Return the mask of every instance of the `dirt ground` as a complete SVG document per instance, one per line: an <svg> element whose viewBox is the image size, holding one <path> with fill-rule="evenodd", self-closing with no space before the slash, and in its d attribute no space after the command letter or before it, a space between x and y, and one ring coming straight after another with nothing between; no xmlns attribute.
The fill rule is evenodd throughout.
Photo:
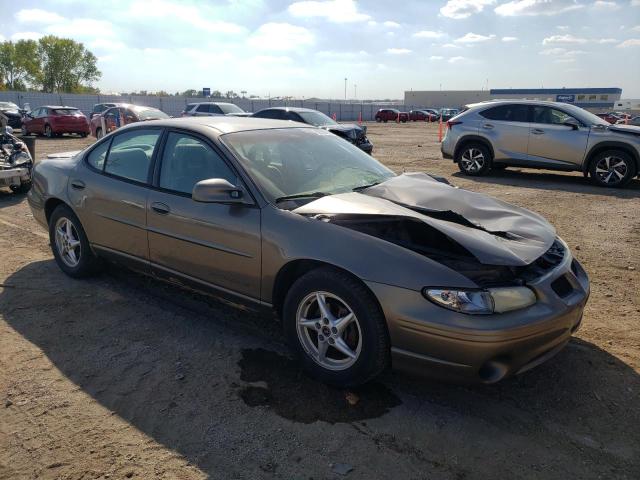
<svg viewBox="0 0 640 480"><path fill-rule="evenodd" d="M589 273L593 287L582 326L566 349L548 362L527 373L493 386L461 387L387 371L379 381L355 392L335 390L307 379L289 359L273 317L235 309L209 297L189 292L113 267L92 280L78 281L65 277L53 262L46 233L33 221L25 198L0 189L0 479L189 478L401 479L572 478L638 479L640 474L640 184L637 179L625 190L606 190L591 185L578 174L511 169L473 180L459 175L454 163L440 159L436 126L421 123L368 125L375 157L396 171L424 171L443 175L458 186L491 195L538 212L550 220ZM37 141L38 155L80 148L90 140L63 138Z"/></svg>

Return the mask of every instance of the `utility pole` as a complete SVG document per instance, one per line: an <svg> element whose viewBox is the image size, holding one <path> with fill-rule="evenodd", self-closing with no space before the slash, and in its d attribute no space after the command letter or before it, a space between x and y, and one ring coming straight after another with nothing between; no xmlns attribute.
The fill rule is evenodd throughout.
<svg viewBox="0 0 640 480"><path fill-rule="evenodd" d="M347 98L347 79L345 76L344 81L345 81L344 96L345 102Z"/></svg>
<svg viewBox="0 0 640 480"><path fill-rule="evenodd" d="M354 84L354 99L358 100L357 99L357 86L358 85Z"/></svg>

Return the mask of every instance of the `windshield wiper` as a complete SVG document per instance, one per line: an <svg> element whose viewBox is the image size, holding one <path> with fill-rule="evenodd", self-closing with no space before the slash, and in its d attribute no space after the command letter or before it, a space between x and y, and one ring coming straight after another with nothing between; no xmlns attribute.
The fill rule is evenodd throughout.
<svg viewBox="0 0 640 480"><path fill-rule="evenodd" d="M381 183L380 181L377 181L370 184L359 186L353 188L352 191L357 192L377 185Z"/></svg>
<svg viewBox="0 0 640 480"><path fill-rule="evenodd" d="M275 201L277 203L288 200L302 199L307 198L318 198L323 197L329 195L329 194L322 192L310 192L294 194L280 197L276 198Z"/></svg>

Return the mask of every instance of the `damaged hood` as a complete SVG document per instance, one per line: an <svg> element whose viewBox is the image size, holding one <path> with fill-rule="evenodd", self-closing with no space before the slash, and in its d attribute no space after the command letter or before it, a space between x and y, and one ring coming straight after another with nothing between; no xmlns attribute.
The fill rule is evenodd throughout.
<svg viewBox="0 0 640 480"><path fill-rule="evenodd" d="M333 195L320 198L292 211L307 216L323 215L329 217L354 215L393 218L407 218L424 223L450 238L471 253L480 263L490 265L523 266L529 264L545 253L552 245L556 237L555 228L542 217L532 212L485 195L460 189L438 181L423 172L396 176L380 184L361 191Z"/></svg>

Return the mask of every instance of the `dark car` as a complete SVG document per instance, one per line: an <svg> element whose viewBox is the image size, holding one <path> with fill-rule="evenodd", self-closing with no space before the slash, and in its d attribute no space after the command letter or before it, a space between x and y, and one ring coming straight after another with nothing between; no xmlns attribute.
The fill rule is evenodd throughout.
<svg viewBox="0 0 640 480"><path fill-rule="evenodd" d="M640 116L636 116L632 118L631 118L628 123L629 125L638 126L640 127Z"/></svg>
<svg viewBox="0 0 640 480"><path fill-rule="evenodd" d="M28 201L35 220L48 230L53 256L62 271L72 277L88 276L100 267L99 259L112 259L180 285L190 286L280 315L285 335L301 366L322 381L344 387L365 383L390 366L467 382L493 383L544 363L565 346L579 327L590 290L588 276L552 226L538 214L493 198L454 187L424 173L397 175L365 153L324 130L300 123L250 118L203 117L163 120L126 126L77 154L69 153L67 158L45 159L35 165ZM534 381L567 368L566 362L557 361L557 371L545 371Z"/></svg>
<svg viewBox="0 0 640 480"><path fill-rule="evenodd" d="M64 134L77 134L85 138L90 132L90 128L88 119L78 108L66 106L43 106L29 112L23 117L22 130L22 135L37 134L43 134L50 138Z"/></svg>
<svg viewBox="0 0 640 480"><path fill-rule="evenodd" d="M376 122L380 122L397 121L405 123L409 120L409 112L401 112L396 109L389 108L387 109L381 109L376 112L375 117Z"/></svg>
<svg viewBox="0 0 640 480"><path fill-rule="evenodd" d="M170 118L168 115L160 110L150 107L127 104L117 104L119 105L106 110L101 114L95 115L91 120L91 131L92 135L99 139L106 134L115 130L121 126L142 121L156 120ZM104 132L103 129L103 118L104 120Z"/></svg>
<svg viewBox="0 0 640 480"><path fill-rule="evenodd" d="M0 102L0 110L8 119L8 126L15 128L20 128L22 125L22 113L19 107L15 104L11 102Z"/></svg>
<svg viewBox="0 0 640 480"><path fill-rule="evenodd" d="M440 112L441 117L443 122L445 122L449 120L455 116L460 112L458 109L447 108L443 108Z"/></svg>
<svg viewBox="0 0 640 480"><path fill-rule="evenodd" d="M595 115L601 118L611 124L616 124L620 119L620 118L612 113L596 113Z"/></svg>
<svg viewBox="0 0 640 480"><path fill-rule="evenodd" d="M236 105L231 103L219 102L200 102L198 103L193 103L187 104L181 114L182 117L191 116L220 116L224 115L231 116L251 116L251 112L246 112Z"/></svg>
<svg viewBox="0 0 640 480"><path fill-rule="evenodd" d="M367 153L372 154L373 146L366 135L367 130L365 126L361 126L354 124L342 124L335 121L323 113L313 109L290 107L271 107L259 111L253 114L252 117L294 121L320 127L348 141Z"/></svg>
<svg viewBox="0 0 640 480"><path fill-rule="evenodd" d="M90 114L90 119L94 117L95 115L100 114L107 110L107 109L121 105L123 104L121 103L111 103L107 102L109 103L102 103L96 104L93 106L92 111Z"/></svg>
<svg viewBox="0 0 640 480"><path fill-rule="evenodd" d="M439 115L434 112L429 111L420 109L421 110L411 110L409 113L409 119L412 121L421 121L432 122L438 119Z"/></svg>

